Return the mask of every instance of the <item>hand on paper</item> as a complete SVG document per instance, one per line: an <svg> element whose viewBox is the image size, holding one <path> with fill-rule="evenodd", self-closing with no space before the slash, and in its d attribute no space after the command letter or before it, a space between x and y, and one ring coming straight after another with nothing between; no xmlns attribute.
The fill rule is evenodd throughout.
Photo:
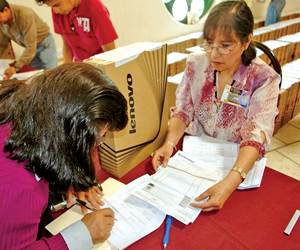
<svg viewBox="0 0 300 250"><path fill-rule="evenodd" d="M95 244L102 242L104 242L110 235L114 222L114 215L113 211L109 208L104 208L106 209L101 209L90 213L85 215L82 219L82 222L85 224L89 231L93 242Z"/></svg>
<svg viewBox="0 0 300 250"><path fill-rule="evenodd" d="M173 148L170 144L164 143L160 148L155 151L152 161L153 168L156 170L161 165L166 166L168 162L168 161L171 156L173 152Z"/></svg>
<svg viewBox="0 0 300 250"><path fill-rule="evenodd" d="M218 210L222 208L227 200L235 189L237 188L240 183L240 179L235 176L230 176L230 175L226 177L226 178L212 186L196 198L195 200L191 205L195 207L200 208L204 211L209 211ZM206 201L204 200L207 199Z"/></svg>
<svg viewBox="0 0 300 250"><path fill-rule="evenodd" d="M73 196L75 196L80 200L88 202L91 206L92 208L99 209L101 205L103 205L104 204L101 198L103 194L97 186L92 186L88 191L82 192L75 192L72 187L69 189L66 195L67 205L69 207L74 204ZM85 212L86 214L87 210L85 207L81 206L81 209L84 214Z"/></svg>
<svg viewBox="0 0 300 250"><path fill-rule="evenodd" d="M13 75L17 72L16 71L15 67L11 66L7 68L4 72L4 80L10 79L12 75Z"/></svg>

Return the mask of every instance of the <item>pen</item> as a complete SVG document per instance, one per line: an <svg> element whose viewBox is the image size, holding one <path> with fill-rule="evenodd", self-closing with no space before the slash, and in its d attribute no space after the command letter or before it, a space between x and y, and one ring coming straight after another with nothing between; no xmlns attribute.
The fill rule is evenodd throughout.
<svg viewBox="0 0 300 250"><path fill-rule="evenodd" d="M163 239L163 243L162 241L164 249L167 248L169 242L170 236L170 230L173 218L171 217L173 216L168 215L166 216L165 229Z"/></svg>
<svg viewBox="0 0 300 250"><path fill-rule="evenodd" d="M97 211L93 208L89 208L91 207L87 206L87 203L84 201L77 198L76 199L77 204L78 204L92 211Z"/></svg>
<svg viewBox="0 0 300 250"><path fill-rule="evenodd" d="M76 197L76 202L77 204L82 206L92 211L97 211L97 209L92 208L86 205L88 204L84 201L77 198ZM117 218L114 218L114 221L117 221Z"/></svg>
<svg viewBox="0 0 300 250"><path fill-rule="evenodd" d="M96 186L97 186L102 193L103 189L100 183L96 182L95 185Z"/></svg>
<svg viewBox="0 0 300 250"><path fill-rule="evenodd" d="M300 210L296 210L290 221L284 231L284 232L286 235L290 235L292 230L300 216Z"/></svg>

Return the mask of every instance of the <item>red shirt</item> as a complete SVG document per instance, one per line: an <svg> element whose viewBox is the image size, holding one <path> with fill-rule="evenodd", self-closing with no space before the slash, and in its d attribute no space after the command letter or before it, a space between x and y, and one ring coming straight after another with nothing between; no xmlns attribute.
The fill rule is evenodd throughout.
<svg viewBox="0 0 300 250"><path fill-rule="evenodd" d="M100 0L81 0L80 4L76 7L67 15L55 14L52 10L52 15L55 32L63 36L72 53L73 57L76 61L81 61L94 55L103 52L101 46L112 42L118 38L117 34L109 17L109 12Z"/></svg>

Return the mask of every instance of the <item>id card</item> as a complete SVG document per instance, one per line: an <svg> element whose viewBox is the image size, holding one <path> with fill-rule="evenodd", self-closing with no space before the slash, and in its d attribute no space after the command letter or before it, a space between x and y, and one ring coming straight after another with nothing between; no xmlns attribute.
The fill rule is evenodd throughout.
<svg viewBox="0 0 300 250"><path fill-rule="evenodd" d="M221 99L222 102L227 103L244 108L248 108L247 107L249 104L250 94L249 96L249 91L245 91L234 87L229 85L225 85L223 93Z"/></svg>

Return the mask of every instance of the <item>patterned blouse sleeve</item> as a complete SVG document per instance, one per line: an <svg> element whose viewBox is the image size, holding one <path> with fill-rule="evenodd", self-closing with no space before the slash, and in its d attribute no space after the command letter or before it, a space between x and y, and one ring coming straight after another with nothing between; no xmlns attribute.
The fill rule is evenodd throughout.
<svg viewBox="0 0 300 250"><path fill-rule="evenodd" d="M249 107L247 115L247 120L243 125L241 129L241 133L242 139L240 147L247 146L252 146L258 149L261 158L265 152L265 147L268 147L270 144L274 128L274 124L275 118L278 112L277 109L277 101L279 92L279 88L280 76L273 74L272 75L264 79L262 84L254 91L250 100ZM265 134L266 139L264 142L261 136L261 132Z"/></svg>
<svg viewBox="0 0 300 250"><path fill-rule="evenodd" d="M188 59L183 78L180 84L177 88L176 93L176 107L172 110L172 114L171 117L176 117L180 119L184 122L187 127L192 120L193 120L194 112L194 105L192 96L192 92L195 76L195 63L191 56Z"/></svg>

